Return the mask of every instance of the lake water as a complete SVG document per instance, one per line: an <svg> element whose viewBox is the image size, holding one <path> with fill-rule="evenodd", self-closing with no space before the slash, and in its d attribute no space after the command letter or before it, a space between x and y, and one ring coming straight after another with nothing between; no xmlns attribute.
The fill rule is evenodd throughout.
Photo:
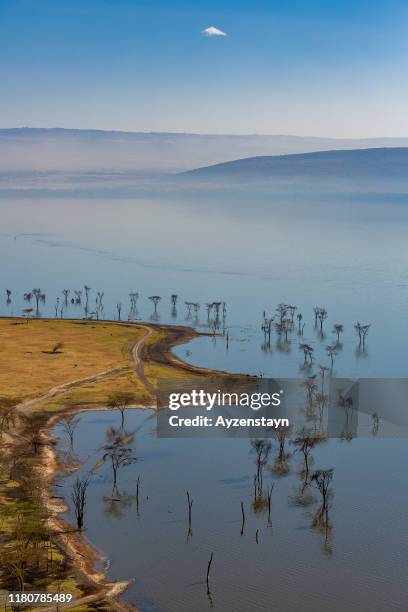
<svg viewBox="0 0 408 612"><path fill-rule="evenodd" d="M256 471L255 458L248 439L157 439L155 432L156 421L149 410L133 410L126 413L125 428L136 434L132 446L137 462L118 471L118 491L112 492L112 470L107 462L93 474L88 492L85 535L100 548L109 560L108 574L111 579L135 580L124 594L125 600L145 611L199 611L210 609L239 612L256 611L369 612L401 611L407 609L408 597L406 586L406 552L408 548L406 466L408 455L406 440L360 439L349 441L330 440L314 447L312 469L334 468L329 532L312 527L313 515L318 507L319 493L312 487L309 492L316 500L305 507L294 502L302 484L302 457L289 442L286 447L289 472L282 477L272 471L277 451L276 441L262 475L266 491L274 481L270 523L267 509L253 511L253 476ZM74 444L75 461L80 463L79 475L85 476L102 457L108 429L121 425L119 412L82 413ZM76 472L60 479L56 493L69 499ZM67 440L60 426L53 432L61 438L58 447L62 460L66 460ZM210 595L206 594L206 570L211 551L214 555L210 578ZM187 489L193 498L191 535L188 531ZM246 514L244 531L241 536L241 500ZM138 509L136 503L136 480L141 477ZM67 517L74 521L72 508Z"/></svg>
<svg viewBox="0 0 408 612"><path fill-rule="evenodd" d="M65 287L72 291L90 285L90 306L95 304L96 291L104 291L104 317L115 318L117 301L123 303L123 318L127 318L130 291L139 291L137 318L148 321L154 312L148 297L157 293L163 298L158 308L159 321L193 325L208 332L205 302L227 302L226 330L229 337L203 337L175 349L176 354L194 363L220 369L282 377L304 376L298 343L303 340L314 346L315 364L328 364L325 347L333 342L332 325L341 322L346 328L333 366L336 377L405 377L407 373L408 205L391 197L327 199L301 196L283 199L251 194L214 194L201 193L129 199L0 199L2 281L1 314L22 314L24 292L40 286L48 297L40 307L42 316L53 316L55 299ZM146 610L232 610L379 611L408 609L405 563L408 548L406 467L408 450L404 439L356 439L349 441L330 440L313 448L314 468L334 468L331 530L327 535L310 526L317 502L304 508L293 502L300 485L300 454L290 457L290 474L279 478L271 470L276 443L264 475L265 486L277 481L273 491L271 526L264 511L255 514L251 509L254 458L247 439L158 440L148 412L136 411L127 414L127 427L136 433L134 448L138 461L119 473L120 502L110 502L112 476L106 464L92 477L87 510L87 536L109 558L109 577L135 579L124 598ZM118 414L106 413L83 414L74 445L83 474L100 458L108 426L118 423ZM272 317L278 302L297 304L306 324L302 339L293 330L283 345L273 329L271 347L265 350L261 327L263 310ZM365 352L358 349L354 323L372 323ZM313 326L313 306L323 306L329 311L323 336ZM192 537L187 539L187 488L194 499ZM197 322L186 316L185 300L201 303ZM210 598L204 580L210 553L214 552ZM137 475L143 479L139 515L134 504ZM63 316L84 316L83 307L68 307ZM73 475L60 480L68 501ZM179 294L177 313L171 313L170 294ZM246 508L245 533L241 536L241 500ZM5 288L12 290L11 303L6 303Z"/></svg>
<svg viewBox="0 0 408 612"><path fill-rule="evenodd" d="M208 330L205 302L225 301L227 305L228 352L225 339L198 338L187 347L177 347L176 353L194 363L228 370L275 376L297 376L302 359L298 348L299 338L293 333L284 349L277 347L277 333L272 334L271 350L263 351L262 313L273 316L277 304L283 302L297 305L305 319L304 339L314 347L317 363L326 363L325 347L333 342L332 324L344 323L343 348L335 359L335 375L351 377L402 377L406 375L406 337L408 326L405 310L408 299L408 206L385 196L371 200L343 196L341 201L305 198L279 199L248 194L204 196L198 192L194 195L150 197L132 199L0 199L2 282L1 314L22 314L24 292L40 286L47 295L46 304L39 307L43 315L53 316L55 300L64 288L80 289L86 284L91 287L90 306L94 308L96 291L104 291L104 317L117 317L116 302L123 303L122 317L127 318L130 291L139 291L138 317L148 321L153 312L150 295L163 296L158 311L161 322L195 323L186 317L185 301L200 302L198 329ZM354 323L372 323L366 353L357 352ZM313 328L313 308L317 304L328 310L325 338L320 337ZM171 317L170 296L173 292L179 295L177 314ZM83 307L68 307L63 316L83 316ZM13 290L11 304L6 303L5 288Z"/></svg>

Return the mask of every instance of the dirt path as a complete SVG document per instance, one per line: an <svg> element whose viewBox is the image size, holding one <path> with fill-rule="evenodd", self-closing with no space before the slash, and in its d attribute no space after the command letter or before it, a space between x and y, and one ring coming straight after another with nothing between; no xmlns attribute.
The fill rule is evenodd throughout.
<svg viewBox="0 0 408 612"><path fill-rule="evenodd" d="M145 387L149 394L154 398L156 394L155 386L150 382L147 378L144 372L143 362L141 358L141 352L143 345L147 339L154 331L154 329L150 327L145 325L138 326L143 328L146 332L139 341L134 344L132 348L132 356L136 372L140 380Z"/></svg>

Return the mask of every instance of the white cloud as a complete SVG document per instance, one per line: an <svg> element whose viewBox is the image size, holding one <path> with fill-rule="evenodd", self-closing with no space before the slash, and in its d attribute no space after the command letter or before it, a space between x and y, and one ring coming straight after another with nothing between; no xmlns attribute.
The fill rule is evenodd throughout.
<svg viewBox="0 0 408 612"><path fill-rule="evenodd" d="M205 29L201 32L203 35L211 37L216 36L227 36L227 34L221 30L213 26L212 26Z"/></svg>

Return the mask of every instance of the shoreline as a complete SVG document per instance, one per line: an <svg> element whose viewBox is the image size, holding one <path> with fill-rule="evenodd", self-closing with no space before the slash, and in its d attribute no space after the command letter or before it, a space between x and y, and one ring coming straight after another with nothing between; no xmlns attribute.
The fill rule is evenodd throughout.
<svg viewBox="0 0 408 612"><path fill-rule="evenodd" d="M49 414L43 410L36 410L35 405L61 392L74 383L60 385L44 394L24 401L16 406L17 411L23 415L29 410L32 416L38 419L40 436L42 441L38 469L43 485L40 498L43 507L48 514L47 523L60 551L78 578L78 586L84 591L84 595L69 604L64 604L61 609L72 609L83 604L109 605L109 609L120 612L138 611L137 607L130 606L121 600L120 596L133 581L109 581L105 570L99 570L94 566L103 560L103 553L92 543L88 541L85 534L72 526L63 516L68 508L66 501L53 495L53 490L55 479L62 469L58 459L54 438L51 433L52 428L63 416L78 414L85 411L103 411L107 409L106 402L70 406ZM189 342L193 338L203 335L208 336L213 334L202 334L189 327L136 322L104 321L85 321L93 325L106 324L143 328L147 332L136 342L129 349L138 378L144 385L152 401L147 405L129 406L129 409L156 409L155 389L144 373L144 365L151 363L162 365L204 378L211 376L224 378L232 376L248 380L249 375L235 375L189 364L172 353L172 347ZM17 451L19 435L16 431L9 441L8 449L11 458ZM146 341L152 333L158 331L166 334L156 342L151 344ZM32 612L54 611L55 607L31 608ZM80 380L76 385L106 374L102 373ZM23 317L0 317L24 322ZM82 319L72 319L73 322L84 323ZM55 321L55 319L40 319L44 321Z"/></svg>

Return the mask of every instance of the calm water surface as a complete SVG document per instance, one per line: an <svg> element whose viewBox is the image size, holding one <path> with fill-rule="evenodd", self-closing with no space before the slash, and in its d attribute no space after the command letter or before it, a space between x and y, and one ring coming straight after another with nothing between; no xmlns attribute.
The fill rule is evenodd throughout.
<svg viewBox="0 0 408 612"><path fill-rule="evenodd" d="M48 302L40 307L43 315L54 315L54 302L64 288L77 289L87 284L91 287L90 306L94 306L97 291L104 291L104 316L116 318L116 302L122 302L124 319L129 309L129 291L139 291L138 318L148 321L153 312L148 296L158 294L163 297L157 312L161 321L192 324L206 331L207 318L204 303L220 300L227 301L228 352L224 339L201 338L175 350L180 356L195 363L222 369L275 376L296 376L299 372L299 338L294 334L284 350L279 350L275 333L270 350L263 351L261 326L263 310L271 317L278 302L297 304L305 323L304 340L314 345L317 362L326 360L325 347L335 339L331 331L333 323L344 323L343 349L336 360L335 373L339 376L404 377L406 370L408 320L405 311L408 300L408 205L395 203L391 198L369 202L343 198L342 202L326 201L273 201L267 197L229 196L178 198L173 196L130 200L86 200L70 199L0 200L2 224L0 239L3 296L0 300L0 313L21 314L23 292L39 286L46 292ZM373 324L366 353L356 353L356 338L353 325L356 321ZM326 306L329 314L323 339L314 333L312 308L316 305ZM199 302L201 306L197 322L186 317L185 301ZM170 296L173 292L180 295L176 316L171 315ZM63 316L84 316L82 307L68 307ZM5 288L13 290L11 304L5 302Z"/></svg>
<svg viewBox="0 0 408 612"><path fill-rule="evenodd" d="M158 294L163 297L158 309L160 321L190 324L207 331L206 302L227 301L228 348L225 338L199 338L175 351L186 360L215 368L281 377L303 376L296 332L291 334L288 343L282 348L274 331L270 349L264 350L260 326L264 309L271 317L278 302L297 304L306 324L303 339L315 347L316 363L328 364L324 348L333 341L332 323L344 323L343 345L335 360L334 375L345 377L403 377L407 376L408 206L386 197L364 202L351 197L340 202L296 198L291 201L274 201L264 196L195 196L178 198L171 194L158 198L86 200L72 199L0 200L1 314L21 314L23 292L40 286L48 296L40 314L52 317L55 300L64 288L91 287L90 302L94 304L97 291L104 291L104 317L115 318L117 301L121 301L126 319L131 291L139 291L137 318L148 321L153 313L148 296ZM254 460L248 439L163 440L155 438L154 423L147 411L134 411L127 414L127 428L135 432L134 450L139 460L119 473L120 502L110 502L112 476L106 464L92 477L87 512L87 537L107 554L110 577L135 579L124 597L146 610L206 610L212 605L218 610L335 611L407 611L406 564L408 546L406 466L408 449L405 439L355 439L349 442L332 441L317 446L313 452L315 468L334 468L333 497L330 515L333 527L327 538L310 524L317 503L301 508L292 501L299 488L299 453L289 459L291 473L279 479L271 470L273 455L264 474L265 484L274 481L271 527L265 514L251 512ZM108 427L119 424L117 413L83 414L75 443L81 473L86 473L100 458ZM354 322L372 323L366 351L357 351ZM327 308L329 315L322 338L313 327L312 309L316 304ZM194 497L192 537L187 539L186 490ZM210 601L203 583L210 552L214 552ZM186 317L185 300L201 303L197 321ZM134 504L137 475L143 479L139 515ZM68 501L74 475L60 479ZM171 314L170 294L179 293L178 312ZM245 533L241 536L240 501L246 508ZM84 316L81 307L69 307L63 316ZM11 303L5 301L5 288L13 291ZM66 452L63 438L59 451Z"/></svg>
<svg viewBox="0 0 408 612"><path fill-rule="evenodd" d="M311 525L317 502L305 507L294 504L301 482L301 456L287 445L289 474L279 478L272 470L277 449L275 444L264 472L264 488L274 482L271 522L268 526L267 511L255 513L252 508L252 486L255 464L248 439L158 439L155 434L155 420L148 410L134 410L126 413L126 429L135 432L133 447L137 462L119 471L117 496L123 501L112 502L112 474L107 463L94 473L89 490L86 521L88 538L102 549L109 559L108 572L110 578L135 580L123 597L143 610L180 611L217 609L222 611L273 610L282 612L298 610L326 612L397 611L407 610L406 559L408 545L406 467L408 452L405 440L361 439L344 442L333 440L319 445L312 452L314 469L334 468L333 491L330 513L332 527L327 536ZM80 474L85 475L101 458L108 428L120 426L120 414L109 412L83 413L74 443L75 461L81 461ZM211 582L211 600L207 595L205 580L206 568L211 551L214 555ZM68 498L75 474L60 478L58 491ZM186 489L194 499L192 513L192 535L188 537ZM66 460L66 439L61 428L56 427L61 457ZM139 508L137 512L135 494L138 475L141 479ZM245 529L241 536L241 500L246 510Z"/></svg>

